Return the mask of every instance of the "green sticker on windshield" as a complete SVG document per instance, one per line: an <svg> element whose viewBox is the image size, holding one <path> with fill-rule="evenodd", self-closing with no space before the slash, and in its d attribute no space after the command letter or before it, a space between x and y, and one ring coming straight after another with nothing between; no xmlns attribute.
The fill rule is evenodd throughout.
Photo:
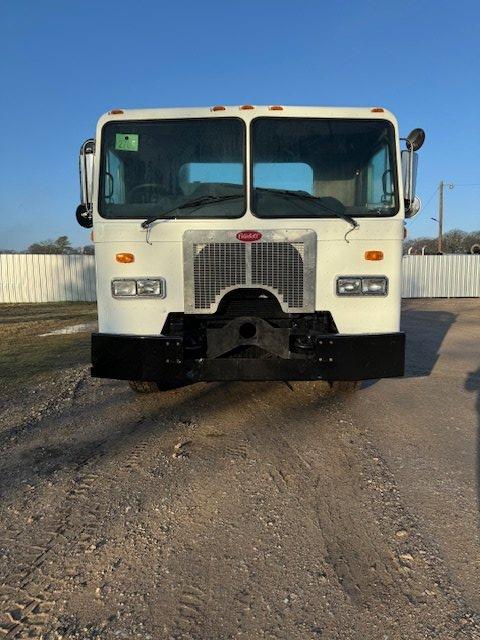
<svg viewBox="0 0 480 640"><path fill-rule="evenodd" d="M115 140L115 149L125 151L138 151L139 138L138 134L122 134L124 133L118 134L117 132Z"/></svg>

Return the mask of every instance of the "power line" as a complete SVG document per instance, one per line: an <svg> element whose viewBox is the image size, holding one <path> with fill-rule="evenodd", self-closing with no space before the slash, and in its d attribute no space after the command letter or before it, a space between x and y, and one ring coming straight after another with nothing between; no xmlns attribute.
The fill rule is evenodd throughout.
<svg viewBox="0 0 480 640"><path fill-rule="evenodd" d="M423 208L424 212L429 205L430 204L437 193L439 189L439 187L438 185L427 202Z"/></svg>
<svg viewBox="0 0 480 640"><path fill-rule="evenodd" d="M437 193L439 189L439 186L437 186L427 202L426 205L422 206L422 212L426 212L425 211ZM410 226L414 223L420 218L416 217L409 220L408 221L409 226Z"/></svg>
<svg viewBox="0 0 480 640"><path fill-rule="evenodd" d="M435 196L438 192L440 187L438 185L424 206L422 206L422 212L425 212ZM449 188L458 187L475 187L480 186L480 183L455 183ZM422 218L416 217L408 221L409 226L416 222Z"/></svg>

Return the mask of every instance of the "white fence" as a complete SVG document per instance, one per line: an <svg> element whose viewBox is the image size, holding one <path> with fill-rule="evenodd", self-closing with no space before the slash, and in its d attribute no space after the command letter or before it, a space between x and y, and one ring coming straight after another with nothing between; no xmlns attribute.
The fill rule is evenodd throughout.
<svg viewBox="0 0 480 640"><path fill-rule="evenodd" d="M20 303L25 302L96 301L94 256L70 255L0 254L0 302ZM446 255L442 256L403 256L403 273L402 294L404 298L463 297L480 297L480 255Z"/></svg>
<svg viewBox="0 0 480 640"><path fill-rule="evenodd" d="M480 297L480 255L453 255L403 256L403 266L402 297L407 298L466 297Z"/></svg>
<svg viewBox="0 0 480 640"><path fill-rule="evenodd" d="M27 302L86 301L96 301L95 274L95 263L94 256L88 255L55 255L33 254L0 254L0 302L22 303Z"/></svg>

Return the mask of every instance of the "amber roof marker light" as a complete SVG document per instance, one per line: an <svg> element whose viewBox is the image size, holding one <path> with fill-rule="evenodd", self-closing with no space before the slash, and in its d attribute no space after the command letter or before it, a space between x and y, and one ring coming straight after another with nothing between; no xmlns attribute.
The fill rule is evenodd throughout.
<svg viewBox="0 0 480 640"><path fill-rule="evenodd" d="M211 106L211 111L214 112L221 111L225 111L226 109L226 107L221 105L216 105L212 107Z"/></svg>
<svg viewBox="0 0 480 640"><path fill-rule="evenodd" d="M371 108L371 112L376 113L383 113L385 111L384 108L378 107L373 107L375 108Z"/></svg>
<svg viewBox="0 0 480 640"><path fill-rule="evenodd" d="M115 115L124 114L124 111L120 109L113 109L109 111L109 115Z"/></svg>
<svg viewBox="0 0 480 640"><path fill-rule="evenodd" d="M256 108L252 105L247 104L239 107L240 110L250 110Z"/></svg>
<svg viewBox="0 0 480 640"><path fill-rule="evenodd" d="M284 109L283 106L277 105L273 105L267 108L270 110L273 111L282 111Z"/></svg>

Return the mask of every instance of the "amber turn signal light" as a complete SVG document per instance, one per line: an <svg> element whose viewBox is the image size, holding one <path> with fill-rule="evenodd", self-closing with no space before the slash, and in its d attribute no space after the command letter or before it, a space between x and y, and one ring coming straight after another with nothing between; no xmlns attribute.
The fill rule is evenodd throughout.
<svg viewBox="0 0 480 640"><path fill-rule="evenodd" d="M365 252L364 256L366 260L377 261L383 260L384 256L383 252L378 250L371 250Z"/></svg>
<svg viewBox="0 0 480 640"><path fill-rule="evenodd" d="M117 253L116 256L116 261L120 263L132 263L136 260L135 259L134 255L131 253L125 253L121 252L123 253Z"/></svg>

